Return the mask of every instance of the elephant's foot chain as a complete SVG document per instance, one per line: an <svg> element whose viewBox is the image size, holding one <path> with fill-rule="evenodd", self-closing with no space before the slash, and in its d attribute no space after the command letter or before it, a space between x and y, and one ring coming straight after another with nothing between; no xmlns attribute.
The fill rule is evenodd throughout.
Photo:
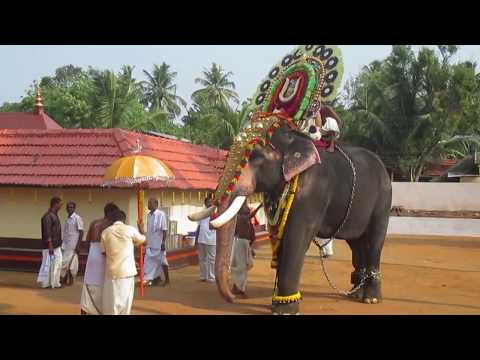
<svg viewBox="0 0 480 360"><path fill-rule="evenodd" d="M366 276L367 276L365 268L361 268L361 269L357 271L357 270L351 273L351 284L353 284L355 286L362 282L363 281L365 281Z"/></svg>
<svg viewBox="0 0 480 360"><path fill-rule="evenodd" d="M284 303L272 302L272 314L275 315L295 315L299 314L299 301L295 301L288 303Z"/></svg>

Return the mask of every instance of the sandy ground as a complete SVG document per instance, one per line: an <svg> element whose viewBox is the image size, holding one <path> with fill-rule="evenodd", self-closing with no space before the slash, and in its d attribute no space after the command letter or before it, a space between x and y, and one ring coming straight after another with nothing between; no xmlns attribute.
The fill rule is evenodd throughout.
<svg viewBox="0 0 480 360"><path fill-rule="evenodd" d="M312 245L306 257L301 288L304 298L301 305L301 314L480 314L480 239L468 238L404 238L388 238L383 253L382 269L384 302L377 305L361 304L336 294L329 286L322 272L317 249ZM270 250L269 245L258 249L254 267L249 274L248 299L239 300L234 304L227 304L218 295L215 284L198 282L198 267L193 266L171 271L171 285L167 287L154 287L146 289L145 297L141 298L137 288L132 313L136 314L269 314L274 275L269 266ZM74 286L62 289L48 290L35 288L36 275L31 273L0 271L0 314L78 314L82 278L78 278ZM348 289L351 268L350 251L345 242L339 240L334 243L335 255L326 262L329 274L340 288Z"/></svg>

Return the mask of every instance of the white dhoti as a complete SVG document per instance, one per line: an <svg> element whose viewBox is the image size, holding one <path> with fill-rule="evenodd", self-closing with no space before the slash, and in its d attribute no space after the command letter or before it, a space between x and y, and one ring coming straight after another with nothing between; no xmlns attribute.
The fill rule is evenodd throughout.
<svg viewBox="0 0 480 360"><path fill-rule="evenodd" d="M161 249L151 248L147 247L144 258L144 281L151 281L155 279L160 277L163 282L165 279L165 275L163 270L162 265L168 266L168 262L166 256L166 251L162 251Z"/></svg>
<svg viewBox="0 0 480 360"><path fill-rule="evenodd" d="M232 281L236 288L243 292L247 291L246 290L247 280L248 271L253 267L253 259L249 240L241 238L235 237L234 240L234 244L232 253L231 270L231 275Z"/></svg>
<svg viewBox="0 0 480 360"><path fill-rule="evenodd" d="M93 285L88 285L84 283L83 285L81 297L81 309L89 315L102 315L102 306L103 290L103 286Z"/></svg>
<svg viewBox="0 0 480 360"><path fill-rule="evenodd" d="M200 269L200 279L203 280L211 280L211 281L215 280L215 265L216 249L216 245L208 245L203 243L199 243L198 246L199 263Z"/></svg>
<svg viewBox="0 0 480 360"><path fill-rule="evenodd" d="M84 284L82 289L81 302L81 309L91 315L98 315L103 313L102 308L103 286L105 275L105 266L106 260L101 251L100 243L96 242L90 243L90 247L86 267L84 278Z"/></svg>
<svg viewBox="0 0 480 360"><path fill-rule="evenodd" d="M37 279L37 281L43 289L48 287L57 288L61 287L60 280L62 264L62 255L61 246L54 249L52 257L50 255L48 249L42 249L42 262Z"/></svg>
<svg viewBox="0 0 480 360"><path fill-rule="evenodd" d="M62 250L62 264L61 275L62 279L66 274L68 269L71 273L74 279L75 279L76 275L77 277L79 265L78 256L74 250Z"/></svg>
<svg viewBox="0 0 480 360"><path fill-rule="evenodd" d="M317 241L318 239L320 245L322 246L328 242L328 244L324 246L321 250L320 255L323 256L332 256L333 254L333 239L331 242L330 239L325 239L317 238Z"/></svg>
<svg viewBox="0 0 480 360"><path fill-rule="evenodd" d="M130 315L134 294L135 281L133 276L125 278L116 279L106 276L104 281L102 306L104 315Z"/></svg>

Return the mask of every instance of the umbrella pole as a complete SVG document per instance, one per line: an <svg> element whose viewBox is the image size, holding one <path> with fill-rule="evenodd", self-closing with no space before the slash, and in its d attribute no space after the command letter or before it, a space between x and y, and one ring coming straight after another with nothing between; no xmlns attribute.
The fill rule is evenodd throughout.
<svg viewBox="0 0 480 360"><path fill-rule="evenodd" d="M139 222L143 224L144 201L144 195L143 190L141 190L138 186L137 191L137 218ZM142 244L140 247L140 279L141 285L140 284L141 294L142 298L144 295L144 247Z"/></svg>

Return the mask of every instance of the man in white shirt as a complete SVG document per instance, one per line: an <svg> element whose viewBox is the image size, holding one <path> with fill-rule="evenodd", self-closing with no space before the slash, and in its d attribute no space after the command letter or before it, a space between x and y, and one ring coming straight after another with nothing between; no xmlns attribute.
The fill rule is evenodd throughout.
<svg viewBox="0 0 480 360"><path fill-rule="evenodd" d="M168 285L169 281L168 263L166 253L167 221L165 213L158 209L158 199L151 198L148 202L148 208L150 211L147 217L147 241L144 259L144 282L148 287L155 283L160 279L164 279L162 286Z"/></svg>
<svg viewBox="0 0 480 360"><path fill-rule="evenodd" d="M134 255L134 246L138 246L142 244L146 241L146 237L133 227L125 224L126 217L124 212L120 211L116 211L112 216L113 224L102 232L101 239L101 248L106 257L105 279L104 283L103 292L102 307L104 315L129 315L132 307L135 283L134 279L137 274Z"/></svg>
<svg viewBox="0 0 480 360"><path fill-rule="evenodd" d="M200 270L200 281L215 282L215 267L216 245L216 230L210 228L210 217L200 220L196 236L196 241L198 245L199 262ZM204 202L206 209L212 206L212 198L206 198Z"/></svg>
<svg viewBox="0 0 480 360"><path fill-rule="evenodd" d="M82 218L75 212L76 208L76 204L73 202L67 202L66 209L68 216L64 223L62 245L62 264L61 275L62 283L66 285L72 285L78 273L79 261L78 254L81 244L84 232L84 226Z"/></svg>

